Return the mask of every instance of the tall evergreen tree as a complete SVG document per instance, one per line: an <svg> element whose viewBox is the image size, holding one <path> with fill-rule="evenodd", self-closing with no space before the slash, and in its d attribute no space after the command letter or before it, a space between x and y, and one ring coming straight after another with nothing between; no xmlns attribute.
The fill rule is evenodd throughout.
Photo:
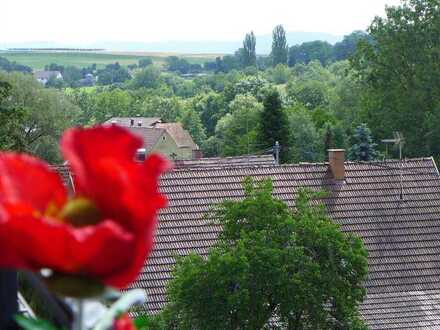
<svg viewBox="0 0 440 330"><path fill-rule="evenodd" d="M354 140L355 143L352 146L349 151L349 160L365 161L369 161L374 160L378 158L379 154L376 149L377 144L373 142L370 129L368 128L366 124L361 124L355 129Z"/></svg>
<svg viewBox="0 0 440 330"><path fill-rule="evenodd" d="M260 146L264 148L269 148L274 146L277 140L281 146L280 158L281 162L286 162L288 153L287 154L289 137L288 122L287 116L283 109L279 92L275 89L270 89L266 94L263 102L264 108L260 118L260 127L258 135L258 141Z"/></svg>
<svg viewBox="0 0 440 330"><path fill-rule="evenodd" d="M277 25L273 31L272 50L271 54L273 65L275 66L278 64L287 64L288 54L288 48L285 30L282 25Z"/></svg>
<svg viewBox="0 0 440 330"><path fill-rule="evenodd" d="M255 66L256 64L256 38L252 30L250 33L246 34L245 38L243 42L243 63L244 67L251 66Z"/></svg>

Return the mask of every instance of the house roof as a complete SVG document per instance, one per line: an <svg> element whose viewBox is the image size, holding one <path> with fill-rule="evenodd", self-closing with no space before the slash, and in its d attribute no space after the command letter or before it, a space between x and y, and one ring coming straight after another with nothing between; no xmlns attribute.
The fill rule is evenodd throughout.
<svg viewBox="0 0 440 330"><path fill-rule="evenodd" d="M168 195L170 205L160 213L155 247L139 278L132 286L146 289L149 300L144 309L151 313L158 312L166 303L166 285L170 278L176 255L186 255L192 251L204 256L215 243L221 228L204 217L212 206L226 199L243 199L242 181L247 175L259 180L271 177L274 187L274 195L292 207L299 187L307 187L313 190L327 190L331 194L324 200L329 216L347 233L352 233L362 238L369 253L369 274L366 282L367 296L361 308L361 313L372 329L393 328L397 329L410 328L440 328L440 311L432 307L440 305L440 177L434 162L431 158L405 160L402 164L402 171L399 170L401 162L397 161L366 163L345 163L346 175L344 183L333 180L327 164L304 164L298 165L179 169L163 175L160 186L162 191ZM404 199L399 199L402 190Z"/></svg>
<svg viewBox="0 0 440 330"><path fill-rule="evenodd" d="M156 144L161 136L166 132L164 129L148 127L126 127L130 132L142 138L144 142L144 143L143 147L147 149L147 152L151 150Z"/></svg>
<svg viewBox="0 0 440 330"><path fill-rule="evenodd" d="M33 73L35 78L38 79L49 79L53 76L57 77L61 76L61 73L58 71L47 71L41 70L43 71L36 71Z"/></svg>
<svg viewBox="0 0 440 330"><path fill-rule="evenodd" d="M120 126L127 127L133 127L131 126L140 127L153 127L155 123L159 123L161 122L161 118L157 117L113 117L111 118L104 123L107 124L112 124L114 123ZM131 124L132 122L133 120L133 125ZM140 124L141 126L138 125Z"/></svg>
<svg viewBox="0 0 440 330"><path fill-rule="evenodd" d="M251 166L268 165L275 165L275 160L273 155L250 155L244 156L222 157L217 157L203 158L188 160L178 160L174 161L175 168L179 169L184 168L196 168L219 167Z"/></svg>
<svg viewBox="0 0 440 330"><path fill-rule="evenodd" d="M174 140L179 148L186 147L191 148L191 150L199 150L199 146L194 142L189 132L184 129L181 123L156 123L154 127L165 129Z"/></svg>

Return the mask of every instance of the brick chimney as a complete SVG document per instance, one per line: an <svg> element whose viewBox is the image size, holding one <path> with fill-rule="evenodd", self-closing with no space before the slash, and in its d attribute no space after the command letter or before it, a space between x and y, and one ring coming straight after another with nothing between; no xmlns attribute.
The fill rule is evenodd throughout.
<svg viewBox="0 0 440 330"><path fill-rule="evenodd" d="M329 163L330 169L332 173L335 180L344 180L345 178L345 164L344 166L345 158L345 150L343 149L329 149L328 152Z"/></svg>

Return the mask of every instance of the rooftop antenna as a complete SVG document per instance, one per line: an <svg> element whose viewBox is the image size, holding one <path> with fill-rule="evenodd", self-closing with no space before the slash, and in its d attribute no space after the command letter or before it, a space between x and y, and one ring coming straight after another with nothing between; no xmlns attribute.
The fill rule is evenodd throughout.
<svg viewBox="0 0 440 330"><path fill-rule="evenodd" d="M393 133L393 139L387 139L381 140L381 142L386 144L386 154L388 154L388 144L393 144L399 148L399 152L400 170L400 199L403 200L403 176L402 165L403 167L402 160L402 151L405 140L402 133L396 131L394 132Z"/></svg>
<svg viewBox="0 0 440 330"><path fill-rule="evenodd" d="M275 155L275 159L276 165L280 165L279 154L280 150L280 146L279 141L276 141L274 147Z"/></svg>

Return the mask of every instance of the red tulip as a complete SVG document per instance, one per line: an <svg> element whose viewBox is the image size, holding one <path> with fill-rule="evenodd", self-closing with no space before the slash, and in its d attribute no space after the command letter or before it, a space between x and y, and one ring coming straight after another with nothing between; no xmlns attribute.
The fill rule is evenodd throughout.
<svg viewBox="0 0 440 330"><path fill-rule="evenodd" d="M166 198L158 192L158 178L168 167L168 162L156 155L151 155L142 163L134 161L136 150L141 147L142 141L123 128L112 126L87 129L71 129L64 134L61 143L61 149L74 174L75 195L70 198L59 176L45 163L31 156L13 153L0 153L0 267L28 269L36 271L47 267L57 273L82 276L98 279L101 283L123 289L136 278L152 248L157 211L166 205Z"/></svg>
<svg viewBox="0 0 440 330"><path fill-rule="evenodd" d="M114 330L136 330L136 327L133 322L127 314L124 314L116 320L115 319L114 326Z"/></svg>

